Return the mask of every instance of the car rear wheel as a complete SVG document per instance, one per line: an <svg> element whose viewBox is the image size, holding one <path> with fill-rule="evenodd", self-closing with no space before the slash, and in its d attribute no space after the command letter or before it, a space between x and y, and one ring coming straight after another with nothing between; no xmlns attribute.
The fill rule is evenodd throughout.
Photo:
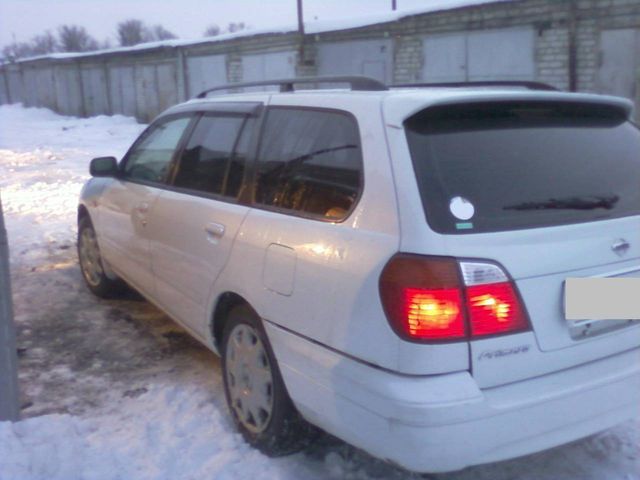
<svg viewBox="0 0 640 480"><path fill-rule="evenodd" d="M222 349L222 363L225 392L228 405L235 423L247 442L267 455L278 456L296 452L308 445L313 438L316 430L299 415L288 395L275 359L262 325L256 314L248 306L238 306L230 312L224 331Z"/></svg>
<svg viewBox="0 0 640 480"><path fill-rule="evenodd" d="M79 263L84 280L91 292L97 296L103 298L111 298L122 291L122 285L120 281L111 279L105 273L96 234L91 221L88 217L84 217L79 221L77 243Z"/></svg>

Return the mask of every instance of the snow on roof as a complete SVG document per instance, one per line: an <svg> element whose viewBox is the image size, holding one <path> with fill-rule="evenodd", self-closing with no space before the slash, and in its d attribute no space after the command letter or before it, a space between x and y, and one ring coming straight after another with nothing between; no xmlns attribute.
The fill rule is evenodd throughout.
<svg viewBox="0 0 640 480"><path fill-rule="evenodd" d="M428 5L416 8L364 15L347 19L311 21L305 22L305 33L314 34L351 29L392 22L411 16L491 3L509 2L514 0L429 0ZM219 42L245 37L249 37L266 34L283 34L297 32L297 25L284 25L258 29L249 29L233 33L220 34L214 37L206 37L194 39L174 39L143 43L128 47L119 47L89 52L67 53L56 53L20 59L17 63L46 59L70 59L103 55L117 53L121 53L151 50L164 47L176 47Z"/></svg>
<svg viewBox="0 0 640 480"><path fill-rule="evenodd" d="M427 5L415 8L360 16L354 18L338 20L327 21L305 22L305 32L313 34L339 30L343 30L396 21L410 16L460 8L484 4L504 2L513 0L429 0Z"/></svg>

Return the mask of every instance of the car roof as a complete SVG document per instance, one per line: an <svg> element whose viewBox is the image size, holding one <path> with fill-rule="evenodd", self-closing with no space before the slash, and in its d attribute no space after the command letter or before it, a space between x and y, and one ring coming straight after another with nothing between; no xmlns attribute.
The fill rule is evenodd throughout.
<svg viewBox="0 0 640 480"><path fill-rule="evenodd" d="M378 106L382 105L387 123L399 125L407 118L417 112L433 106L476 103L514 101L578 103L592 105L596 108L600 106L608 106L619 110L621 114L628 118L632 117L634 105L630 100L624 98L586 93L575 93L545 90L541 91L518 87L499 86L493 87L457 86L455 87L402 87L383 90L319 89L309 90L297 90L290 92L276 92L219 93L203 98L195 98L171 108L161 115L187 111L218 110L222 103L249 104L282 103L293 105L298 102L302 105L349 110L349 103L353 101L370 103Z"/></svg>

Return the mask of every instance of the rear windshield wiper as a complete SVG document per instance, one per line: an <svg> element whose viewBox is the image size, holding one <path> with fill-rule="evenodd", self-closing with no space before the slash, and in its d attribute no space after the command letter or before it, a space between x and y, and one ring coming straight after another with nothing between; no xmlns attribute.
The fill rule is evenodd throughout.
<svg viewBox="0 0 640 480"><path fill-rule="evenodd" d="M504 206L503 210L532 210L555 209L591 210L599 208L608 209L612 209L619 200L617 195L609 196L579 196L564 198L552 198L547 200L541 201L524 202L519 204Z"/></svg>

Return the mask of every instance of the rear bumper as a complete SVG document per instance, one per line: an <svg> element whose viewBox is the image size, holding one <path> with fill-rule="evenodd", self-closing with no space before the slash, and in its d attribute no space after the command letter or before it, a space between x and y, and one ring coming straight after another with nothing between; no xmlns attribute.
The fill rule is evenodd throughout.
<svg viewBox="0 0 640 480"><path fill-rule="evenodd" d="M424 377L398 375L361 364L267 323L267 330L290 395L303 416L327 431L375 456L386 459L410 470L421 472L441 472L458 470L468 466L508 459L546 449L578 439L608 428L639 414L640 396L640 348L573 368L504 386L481 390L468 372Z"/></svg>

